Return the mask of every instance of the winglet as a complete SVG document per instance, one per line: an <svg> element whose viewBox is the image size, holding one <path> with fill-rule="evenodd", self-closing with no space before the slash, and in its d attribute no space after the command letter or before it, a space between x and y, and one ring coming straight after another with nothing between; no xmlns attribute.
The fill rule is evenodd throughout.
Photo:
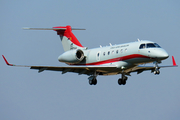
<svg viewBox="0 0 180 120"><path fill-rule="evenodd" d="M9 64L9 63L4 56L3 54L2 56L7 65L12 66L13 66L13 64Z"/></svg>
<svg viewBox="0 0 180 120"><path fill-rule="evenodd" d="M173 66L177 66L176 62L174 58L174 56L172 56L172 58Z"/></svg>

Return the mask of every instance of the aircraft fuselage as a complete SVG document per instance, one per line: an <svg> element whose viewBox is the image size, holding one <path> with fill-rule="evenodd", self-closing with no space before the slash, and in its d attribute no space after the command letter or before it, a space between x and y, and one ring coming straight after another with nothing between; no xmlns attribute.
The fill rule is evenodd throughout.
<svg viewBox="0 0 180 120"><path fill-rule="evenodd" d="M150 63L156 61L160 61L165 59L169 57L167 52L157 44L157 46L153 45L157 43L155 43L151 41L136 41L138 42L134 42L109 46L91 49L85 49L83 50L85 58L80 62L78 63L70 64L73 65L116 65L118 69L111 72L108 73L110 74L118 74L117 72L121 70L126 70L140 64ZM109 71L109 67L107 70L105 69L101 70L103 71ZM65 62L68 64L69 64L67 61ZM139 46L143 46L142 48Z"/></svg>

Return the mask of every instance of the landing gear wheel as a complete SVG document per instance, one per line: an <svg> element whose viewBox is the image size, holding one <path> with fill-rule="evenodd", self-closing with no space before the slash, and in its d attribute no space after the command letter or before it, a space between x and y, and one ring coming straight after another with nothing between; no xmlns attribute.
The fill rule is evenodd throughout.
<svg viewBox="0 0 180 120"><path fill-rule="evenodd" d="M96 85L97 83L97 79L93 79L93 85Z"/></svg>
<svg viewBox="0 0 180 120"><path fill-rule="evenodd" d="M121 85L125 85L128 78L129 77L123 76L121 76L123 77L118 79L118 84Z"/></svg>
<svg viewBox="0 0 180 120"><path fill-rule="evenodd" d="M126 84L126 80L123 80L122 84L125 85Z"/></svg>
<svg viewBox="0 0 180 120"><path fill-rule="evenodd" d="M125 85L126 84L126 80L120 79L118 79L118 84L121 85Z"/></svg>
<svg viewBox="0 0 180 120"><path fill-rule="evenodd" d="M92 79L94 80L89 80L89 84L92 85L96 85L97 83L97 79Z"/></svg>
<svg viewBox="0 0 180 120"><path fill-rule="evenodd" d="M89 80L89 84L92 85L93 85L93 80Z"/></svg>
<svg viewBox="0 0 180 120"><path fill-rule="evenodd" d="M118 79L118 84L121 85L122 83L122 79Z"/></svg>
<svg viewBox="0 0 180 120"><path fill-rule="evenodd" d="M158 70L156 71L154 71L155 76L156 75L159 75L160 73L160 71Z"/></svg>

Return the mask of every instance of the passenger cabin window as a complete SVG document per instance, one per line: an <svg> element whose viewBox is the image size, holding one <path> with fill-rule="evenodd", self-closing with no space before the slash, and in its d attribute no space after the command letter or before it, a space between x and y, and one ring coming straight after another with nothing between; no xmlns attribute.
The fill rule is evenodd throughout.
<svg viewBox="0 0 180 120"><path fill-rule="evenodd" d="M98 53L97 55L99 58L100 53Z"/></svg>
<svg viewBox="0 0 180 120"><path fill-rule="evenodd" d="M127 52L127 48L126 47L125 52Z"/></svg>
<svg viewBox="0 0 180 120"><path fill-rule="evenodd" d="M108 51L108 55L110 55L110 51Z"/></svg>
<svg viewBox="0 0 180 120"><path fill-rule="evenodd" d="M105 52L103 54L105 57Z"/></svg>
<svg viewBox="0 0 180 120"><path fill-rule="evenodd" d="M121 49L121 53L123 53L123 49Z"/></svg>
<svg viewBox="0 0 180 120"><path fill-rule="evenodd" d="M118 54L118 50L116 50L117 55Z"/></svg>

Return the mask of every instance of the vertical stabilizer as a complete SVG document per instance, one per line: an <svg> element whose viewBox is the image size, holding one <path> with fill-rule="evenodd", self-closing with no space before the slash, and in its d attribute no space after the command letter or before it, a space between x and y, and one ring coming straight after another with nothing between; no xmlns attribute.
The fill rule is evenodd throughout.
<svg viewBox="0 0 180 120"><path fill-rule="evenodd" d="M80 49L84 48L72 32L71 26L67 26L63 27L64 26L59 26L57 27L53 27L57 33L59 35L62 42L62 44L65 52L66 51L74 49ZM79 30L77 29L72 29L75 30Z"/></svg>

